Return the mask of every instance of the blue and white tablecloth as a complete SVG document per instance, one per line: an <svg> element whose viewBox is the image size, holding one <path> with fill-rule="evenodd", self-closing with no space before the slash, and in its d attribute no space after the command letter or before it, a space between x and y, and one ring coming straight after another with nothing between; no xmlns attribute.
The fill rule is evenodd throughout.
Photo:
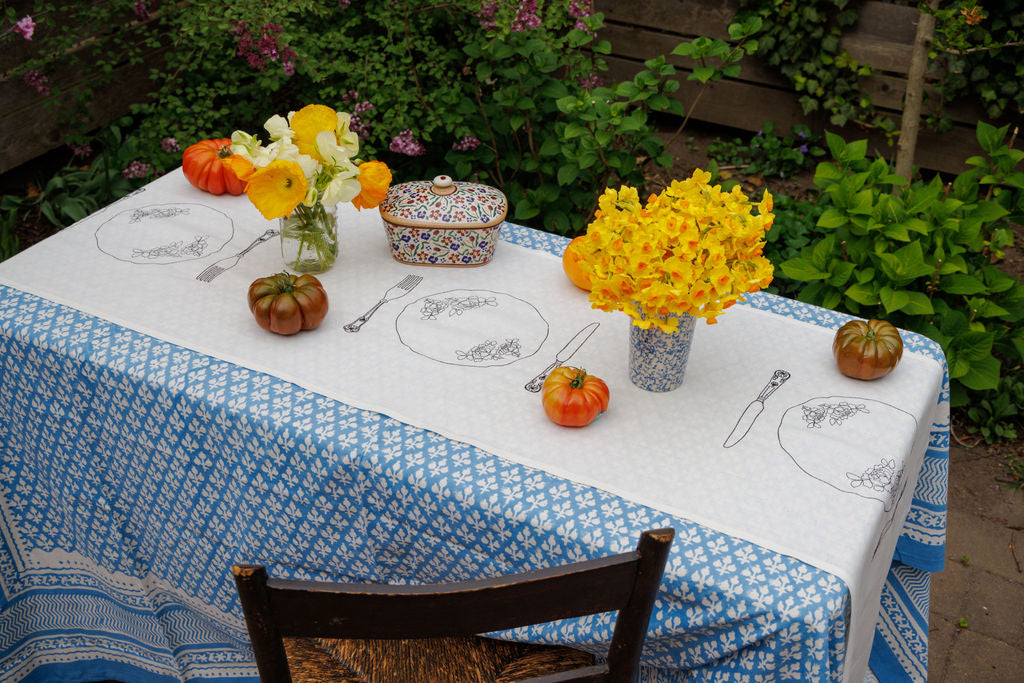
<svg viewBox="0 0 1024 683"><path fill-rule="evenodd" d="M426 582L460 580L558 564L632 548L641 529L672 525L678 534L652 623L645 657L646 677L694 680L842 680L851 599L843 580L806 562L611 493L494 456L474 446L309 391L296 384L185 348L5 285L0 310L0 516L0 680L35 680L208 680L254 679L255 672L229 569L232 562L260 562L284 576L355 581ZM870 666L882 680L924 680L926 674L928 574L943 563L948 436L947 388L944 380L931 438L885 587ZM607 615L522 631L535 641L570 643L600 653L610 636L611 618ZM750 297L749 306L831 329L847 317L763 293ZM503 228L504 240L559 255L566 240L509 224ZM906 335L907 349L943 361L939 347L918 335Z"/></svg>

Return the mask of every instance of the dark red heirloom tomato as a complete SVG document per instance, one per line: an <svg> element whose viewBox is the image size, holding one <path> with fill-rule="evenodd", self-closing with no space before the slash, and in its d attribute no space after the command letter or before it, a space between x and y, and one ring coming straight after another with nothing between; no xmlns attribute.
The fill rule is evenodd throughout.
<svg viewBox="0 0 1024 683"><path fill-rule="evenodd" d="M264 329L283 335L295 334L301 330L311 330L317 328L328 312L328 300L327 295L320 282L312 275L295 276L287 273L280 273L271 276L258 279L251 284L248 291L248 305L258 324Z"/></svg>
<svg viewBox="0 0 1024 683"><path fill-rule="evenodd" d="M833 344L833 351L839 370L845 375L856 379L871 380L884 376L893 370L901 359L903 348L903 342L896 327L885 321L871 319L867 321L857 320L846 323L837 331Z"/></svg>

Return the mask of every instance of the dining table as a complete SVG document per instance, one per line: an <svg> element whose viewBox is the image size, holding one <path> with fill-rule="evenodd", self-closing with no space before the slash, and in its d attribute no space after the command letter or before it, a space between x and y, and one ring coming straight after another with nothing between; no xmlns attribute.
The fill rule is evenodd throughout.
<svg viewBox="0 0 1024 683"><path fill-rule="evenodd" d="M334 267L318 275L330 302L320 327L292 335L272 334L255 323L246 295L252 281L284 270L275 221L265 220L245 196L211 195L191 186L178 168L0 264L0 681L257 681L256 667L231 572L232 563L264 564L272 577L364 583L439 583L502 575L629 551L646 528L673 527L676 535L649 626L639 681L924 681L927 676L929 576L944 566L950 387L943 351L932 339L903 330L904 356L893 372L872 382L849 378L837 370L831 343L847 314L764 292L751 293L712 324L698 323L682 386L669 392L644 391L629 380L629 317L592 308L587 293L567 280L560 259L569 239L505 221L491 261L479 267L429 267L396 261L378 211L338 205L339 253ZM577 367L606 380L609 408L585 428L562 427L549 420L530 382L555 364ZM611 638L612 613L504 631L501 638L568 645L601 655ZM345 327L386 298L360 328ZM216 277L197 277L218 262Z"/></svg>

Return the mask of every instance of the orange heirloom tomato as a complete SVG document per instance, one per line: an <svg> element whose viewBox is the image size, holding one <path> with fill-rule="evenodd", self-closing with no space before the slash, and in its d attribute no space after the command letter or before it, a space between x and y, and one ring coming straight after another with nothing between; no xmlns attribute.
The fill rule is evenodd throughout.
<svg viewBox="0 0 1024 683"><path fill-rule="evenodd" d="M581 235L573 239L567 246L563 254L563 268L570 281L578 287L587 291L591 290L590 274L583 271L580 267L579 263L581 259L576 249L585 235Z"/></svg>
<svg viewBox="0 0 1024 683"><path fill-rule="evenodd" d="M609 402L609 389L603 380L588 374L582 369L563 366L553 370L545 380L542 391L542 403L547 416L555 423L563 426L576 427L586 426L607 409Z"/></svg>
<svg viewBox="0 0 1024 683"><path fill-rule="evenodd" d="M287 273L280 273L275 275L258 279L251 284L248 291L248 305L257 322L263 329L285 335L295 334L301 330L311 330L320 325L328 310L328 300L327 295L320 282L312 275L295 276Z"/></svg>
<svg viewBox="0 0 1024 683"><path fill-rule="evenodd" d="M238 178L235 172L225 161L231 154L230 147L232 143L229 138L203 140L190 146L184 151L182 161L183 172L187 180L197 188L215 195L220 195L226 192L236 196L242 194L247 184Z"/></svg>
<svg viewBox="0 0 1024 683"><path fill-rule="evenodd" d="M896 327L886 321L873 320L856 320L848 322L837 331L833 344L833 351L839 370L845 375L856 379L871 380L884 376L893 370L901 359L903 348L903 342Z"/></svg>

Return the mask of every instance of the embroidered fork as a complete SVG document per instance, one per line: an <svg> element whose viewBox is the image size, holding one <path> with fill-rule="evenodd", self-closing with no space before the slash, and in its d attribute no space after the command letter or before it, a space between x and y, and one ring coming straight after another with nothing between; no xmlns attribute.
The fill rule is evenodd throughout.
<svg viewBox="0 0 1024 683"><path fill-rule="evenodd" d="M276 229L268 229L259 237L255 240L246 248L234 255L223 258L214 263L209 266L196 276L197 280L203 281L208 283L228 269L232 268L238 264L243 256L258 245L280 234Z"/></svg>
<svg viewBox="0 0 1024 683"><path fill-rule="evenodd" d="M402 297L418 285L423 280L422 276L414 275L408 275L398 283L387 290L382 298L364 314L350 323L344 326L345 331L350 332L357 332L381 306L388 302L396 299Z"/></svg>

